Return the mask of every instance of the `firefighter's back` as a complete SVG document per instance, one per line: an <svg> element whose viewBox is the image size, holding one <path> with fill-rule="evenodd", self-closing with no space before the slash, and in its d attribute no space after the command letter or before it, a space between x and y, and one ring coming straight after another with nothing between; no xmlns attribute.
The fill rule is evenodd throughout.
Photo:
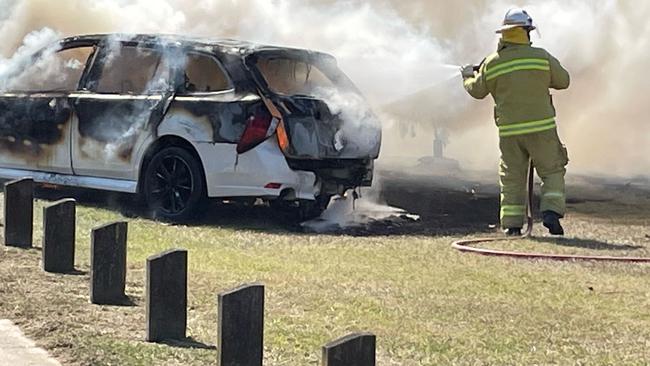
<svg viewBox="0 0 650 366"><path fill-rule="evenodd" d="M551 57L548 52L541 48L532 47L528 45L509 44L500 48L498 52L489 57L485 64L484 75L487 86L495 101L495 118L498 126L551 119L555 117L555 112L549 91L552 82L551 67Z"/></svg>

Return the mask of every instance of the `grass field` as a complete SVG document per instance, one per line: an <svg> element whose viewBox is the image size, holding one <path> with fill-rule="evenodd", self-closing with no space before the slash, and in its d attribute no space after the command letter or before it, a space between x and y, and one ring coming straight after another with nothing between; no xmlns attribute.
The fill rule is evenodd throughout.
<svg viewBox="0 0 650 366"><path fill-rule="evenodd" d="M425 228L401 229L392 234L318 235L299 233L264 217L270 213L263 208L247 214L232 209L220 213L229 217L194 226L165 225L142 219L130 219L127 292L136 306L121 307L93 306L88 300L89 229L124 217L116 211L94 205L78 206L77 252L76 261L81 274L66 276L44 274L39 268L40 250L0 249L0 318L10 318L66 365L203 365L216 364L216 294L242 284L259 281L266 284L265 365L319 365L322 344L353 331L371 331L378 336L378 365L644 365L650 361L650 265L543 262L488 258L457 253L449 245L456 237L481 235L472 229L460 230L458 236L443 236ZM560 241L547 238L495 244L491 247L549 252L634 256L650 256L650 193L636 192L602 200L576 200L566 225L571 237ZM189 291L188 334L192 342L173 345L156 345L143 342L145 334L144 297L144 266L147 256L175 247L189 249ZM37 202L35 242L39 245L42 230L40 214L44 201Z"/></svg>

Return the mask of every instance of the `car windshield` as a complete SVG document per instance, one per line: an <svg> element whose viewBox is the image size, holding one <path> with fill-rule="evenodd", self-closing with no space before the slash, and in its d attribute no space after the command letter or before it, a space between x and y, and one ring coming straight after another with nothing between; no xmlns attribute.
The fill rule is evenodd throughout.
<svg viewBox="0 0 650 366"><path fill-rule="evenodd" d="M333 61L318 58L309 60L297 57L277 56L265 56L258 58L257 67L271 90L276 93L291 96L303 96L320 97L324 92L329 93L333 91L342 92L357 92L356 88L343 72L339 69Z"/></svg>

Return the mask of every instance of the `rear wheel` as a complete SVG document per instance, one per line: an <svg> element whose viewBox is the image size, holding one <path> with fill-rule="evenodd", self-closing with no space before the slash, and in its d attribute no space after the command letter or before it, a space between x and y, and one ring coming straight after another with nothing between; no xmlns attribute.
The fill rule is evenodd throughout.
<svg viewBox="0 0 650 366"><path fill-rule="evenodd" d="M307 221L315 219L321 216L328 206L330 202L332 195L322 195L317 197L315 201L300 201L298 209L299 221Z"/></svg>
<svg viewBox="0 0 650 366"><path fill-rule="evenodd" d="M202 206L205 202L206 189L202 171L202 167L196 157L183 148L177 147L169 147L163 149L154 155L147 167L144 175L143 190L145 200L155 219L178 222L189 220L200 215Z"/></svg>
<svg viewBox="0 0 650 366"><path fill-rule="evenodd" d="M280 213L288 220L302 222L312 220L318 218L327 209L332 195L322 195L324 196L319 196L314 200L287 201L280 199L270 201L271 208Z"/></svg>

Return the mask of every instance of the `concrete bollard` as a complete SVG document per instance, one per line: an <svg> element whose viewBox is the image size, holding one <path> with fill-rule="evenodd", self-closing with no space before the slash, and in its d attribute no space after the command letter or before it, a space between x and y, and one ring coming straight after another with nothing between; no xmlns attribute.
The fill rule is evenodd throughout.
<svg viewBox="0 0 650 366"><path fill-rule="evenodd" d="M147 330L146 341L151 342L158 342L168 340L182 340L186 338L187 315L187 250L171 250L148 258L146 266L147 271L146 286L146 326Z"/></svg>
<svg viewBox="0 0 650 366"><path fill-rule="evenodd" d="M368 333L363 333L359 334L353 334L332 342L323 347L323 351L322 366L375 366L376 362L376 339L375 335Z"/></svg>
<svg viewBox="0 0 650 366"><path fill-rule="evenodd" d="M4 187L4 216L5 220L4 227L4 231L5 245L10 247L29 248L33 247L33 212L34 190L34 183L32 179L28 178L6 183Z"/></svg>
<svg viewBox="0 0 650 366"><path fill-rule="evenodd" d="M66 199L55 203L43 209L43 243L42 256L43 270L47 272L56 273L68 273L74 271L75 247L76 213L76 201L73 199Z"/></svg>
<svg viewBox="0 0 650 366"><path fill-rule="evenodd" d="M122 305L126 299L125 290L126 285L127 247L127 238L128 224L125 222L118 222L96 228L92 231L91 242L90 303L105 305Z"/></svg>
<svg viewBox="0 0 650 366"><path fill-rule="evenodd" d="M265 290L263 284L251 284L218 295L218 366L261 366L263 359L264 302Z"/></svg>

